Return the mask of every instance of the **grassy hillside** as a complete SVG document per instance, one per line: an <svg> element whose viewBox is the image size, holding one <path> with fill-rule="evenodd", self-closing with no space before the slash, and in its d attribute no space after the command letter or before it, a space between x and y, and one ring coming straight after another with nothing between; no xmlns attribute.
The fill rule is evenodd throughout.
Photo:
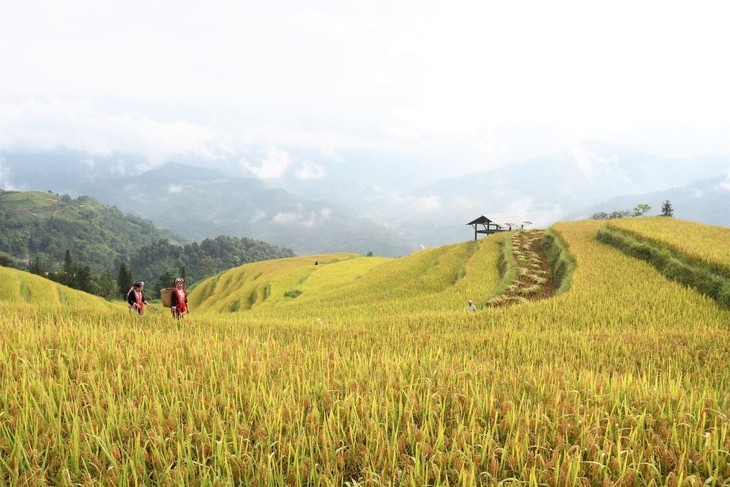
<svg viewBox="0 0 730 487"><path fill-rule="evenodd" d="M691 259L724 269L730 276L730 227L724 227L702 224L679 219L660 217L653 217L649 218L629 218L613 220L608 223L608 227L628 232L653 242L662 247L667 247L685 255Z"/></svg>
<svg viewBox="0 0 730 487"><path fill-rule="evenodd" d="M642 219L611 222L599 230L598 235L599 240L620 249L627 254L643 260L652 265L666 277L691 287L714 300L722 306L730 308L730 229L671 219L667 220L659 217L652 219Z"/></svg>
<svg viewBox="0 0 730 487"><path fill-rule="evenodd" d="M41 277L22 271L5 267L0 267L0 301L9 307L28 304L38 307L66 307L70 309L83 308L96 308L110 311L119 309L120 303L112 304L102 298L69 288L65 286Z"/></svg>
<svg viewBox="0 0 730 487"><path fill-rule="evenodd" d="M92 198L83 196L75 199L46 192L30 192L4 191L0 194L0 249L20 260L39 259L48 263L63 264L65 250L70 249L75 260L91 267L95 274L112 268L120 256L128 260L140 247L152 244L161 239L177 240L172 233L156 227L150 222L134 216L122 214L118 209L103 204Z"/></svg>
<svg viewBox="0 0 730 487"><path fill-rule="evenodd" d="M500 238L495 236L484 240L427 249L402 258L369 257L353 254L326 254L248 264L201 283L191 294L191 304L200 310L232 311L249 310L256 316L272 316L315 317L355 315L371 316L441 310L464 310L467 298L483 299L497 286L500 278L497 265Z"/></svg>
<svg viewBox="0 0 730 487"><path fill-rule="evenodd" d="M730 311L690 288L669 280L648 264L597 240L597 229L606 222L563 222L553 228L568 245L576 265L569 290L555 297L520 305L465 311L465 298L487 297L498 284L499 237L426 250L397 260L335 254L248 264L202 283L192 292L193 313L178 323L156 308L141 321L122 310L51 317L26 312L17 298L0 304L0 484L31 485L75 483L181 485L497 485L723 485L730 480Z"/></svg>

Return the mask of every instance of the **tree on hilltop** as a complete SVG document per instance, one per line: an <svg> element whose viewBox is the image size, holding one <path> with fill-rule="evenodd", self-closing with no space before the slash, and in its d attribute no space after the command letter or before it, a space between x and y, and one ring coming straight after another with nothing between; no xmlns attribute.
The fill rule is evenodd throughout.
<svg viewBox="0 0 730 487"><path fill-rule="evenodd" d="M597 220L604 220L621 218L638 217L644 216L650 211L652 207L647 204L643 203L638 205L632 210L615 210L609 213L603 212L597 212L592 215L592 219Z"/></svg>
<svg viewBox="0 0 730 487"><path fill-rule="evenodd" d="M633 211L632 216L636 217L640 217L645 215L650 211L652 207L648 204L642 203L643 204L639 204L635 207Z"/></svg>
<svg viewBox="0 0 730 487"><path fill-rule="evenodd" d="M672 217L673 217L673 208L669 200L666 200L662 203L661 216Z"/></svg>

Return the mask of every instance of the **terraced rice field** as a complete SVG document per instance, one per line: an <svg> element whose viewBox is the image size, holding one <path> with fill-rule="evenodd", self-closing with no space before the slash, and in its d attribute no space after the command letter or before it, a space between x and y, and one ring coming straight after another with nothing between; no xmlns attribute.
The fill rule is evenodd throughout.
<svg viewBox="0 0 730 487"><path fill-rule="evenodd" d="M562 222L553 228L567 244L575 265L568 291L543 299L501 307L483 306L504 281L499 269L502 236L425 250L397 260L344 254L313 256L246 265L199 284L191 294L192 314L179 323L154 304L143 320L127 314L124 304L109 304L77 294L65 300L35 300L32 296L76 293L16 271L1 269L0 327L0 484L17 485L692 485L727 485L730 473L730 312L696 291L665 278L651 266L595 239L601 222ZM482 304L476 313L465 309L468 297Z"/></svg>

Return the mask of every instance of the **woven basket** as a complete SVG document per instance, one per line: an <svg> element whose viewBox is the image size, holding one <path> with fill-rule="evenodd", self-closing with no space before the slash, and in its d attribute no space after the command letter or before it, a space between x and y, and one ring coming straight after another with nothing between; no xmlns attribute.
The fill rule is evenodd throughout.
<svg viewBox="0 0 730 487"><path fill-rule="evenodd" d="M168 308L172 306L172 293L173 289L171 288L163 288L160 292L161 300L164 307L168 307Z"/></svg>

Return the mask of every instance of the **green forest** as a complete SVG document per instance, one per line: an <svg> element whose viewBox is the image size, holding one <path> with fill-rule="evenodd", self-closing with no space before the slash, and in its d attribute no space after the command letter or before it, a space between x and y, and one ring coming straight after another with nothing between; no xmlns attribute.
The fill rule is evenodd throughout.
<svg viewBox="0 0 730 487"><path fill-rule="evenodd" d="M111 299L122 298L133 281L143 280L148 283L147 289L151 297L156 297L160 289L170 286L176 276L184 276L190 284L224 270L246 263L269 259L295 256L292 251L256 239L221 236L199 242L188 242L168 230L156 227L152 222L133 215L123 213L115 207L106 205L88 196L73 197L46 192L0 191L0 265L21 269L44 276L74 288Z"/></svg>

